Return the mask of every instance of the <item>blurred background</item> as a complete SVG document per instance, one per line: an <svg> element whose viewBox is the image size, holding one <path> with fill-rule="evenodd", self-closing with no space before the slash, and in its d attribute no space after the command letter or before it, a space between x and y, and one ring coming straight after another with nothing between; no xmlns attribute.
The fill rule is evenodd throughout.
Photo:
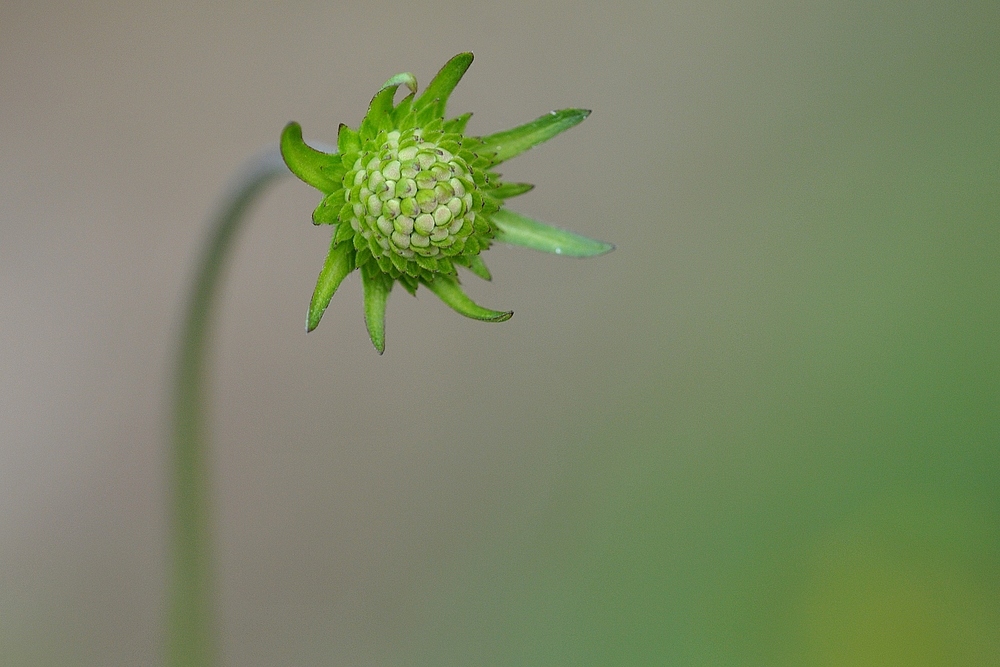
<svg viewBox="0 0 1000 667"><path fill-rule="evenodd" d="M387 353L377 356L365 333L357 274L338 291L318 331L304 335L306 308L327 249L330 230L309 224L319 194L290 177L267 193L234 252L216 321L211 392L216 545L225 665L1000 665L1000 101L1000 3L984 2L427 2L6 2L0 15L0 665L161 665L166 557L166 410L178 321L208 217L235 168L296 119L311 142L334 142L338 122L357 126L379 84L398 71L413 71L423 87L452 54L471 49L477 59L451 99L450 114L475 111L469 132L488 135L564 106L594 109L584 124L503 166L506 178L538 185L510 208L618 245L613 254L584 262L498 245L487 254L494 282L465 278L468 292L484 306L516 311L506 325L466 321L423 289L415 299L397 289L388 303Z"/></svg>

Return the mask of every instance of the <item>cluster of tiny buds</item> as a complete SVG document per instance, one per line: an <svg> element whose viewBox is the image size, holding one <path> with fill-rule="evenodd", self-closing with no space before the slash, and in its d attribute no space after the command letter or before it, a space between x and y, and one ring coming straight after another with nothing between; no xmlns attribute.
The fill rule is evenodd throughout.
<svg viewBox="0 0 1000 667"><path fill-rule="evenodd" d="M461 158L432 141L425 140L420 129L388 132L380 148L362 153L344 179L346 203L350 205L352 228L367 240L374 240L387 257L392 252L409 259L417 255L429 257L461 254L466 238L473 232L477 209L482 210L482 198L473 196L477 189L468 164Z"/></svg>

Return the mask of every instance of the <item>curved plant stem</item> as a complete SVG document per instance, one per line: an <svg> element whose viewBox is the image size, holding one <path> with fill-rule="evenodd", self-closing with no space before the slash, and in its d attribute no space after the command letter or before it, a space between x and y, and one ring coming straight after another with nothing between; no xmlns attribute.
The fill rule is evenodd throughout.
<svg viewBox="0 0 1000 667"><path fill-rule="evenodd" d="M206 450L205 385L206 352L211 324L210 315L228 254L252 204L269 184L288 172L277 146L273 146L249 159L222 202L212 222L209 239L197 266L197 272L186 309L177 360L173 399L170 490L172 504L170 520L170 562L167 629L167 666L172 667L210 667L216 663L214 586L210 537L211 527L208 458Z"/></svg>

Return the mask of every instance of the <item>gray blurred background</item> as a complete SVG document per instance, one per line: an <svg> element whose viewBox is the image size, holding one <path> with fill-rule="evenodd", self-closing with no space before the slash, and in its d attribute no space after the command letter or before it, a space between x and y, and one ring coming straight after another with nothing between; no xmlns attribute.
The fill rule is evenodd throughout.
<svg viewBox="0 0 1000 667"><path fill-rule="evenodd" d="M403 2L5 2L0 13L0 665L161 665L166 535L166 408L178 320L206 221L234 169L296 119L310 142L334 142L338 122L356 126L378 86L397 71L413 71L423 86L450 56L471 49L477 58L452 98L450 113L475 112L469 132L488 135L565 106L595 110L584 124L503 166L505 177L538 185L510 208L618 245L611 255L581 262L498 245L487 254L494 282L463 281L482 305L516 311L511 322L497 325L466 321L423 289L415 299L398 289L388 303L387 352L379 358L366 337L356 274L339 290L317 332L304 335L306 309L330 235L309 222L319 194L291 177L267 193L234 254L217 318L212 385L214 494L224 665L1000 665L1000 308L1000 3Z"/></svg>

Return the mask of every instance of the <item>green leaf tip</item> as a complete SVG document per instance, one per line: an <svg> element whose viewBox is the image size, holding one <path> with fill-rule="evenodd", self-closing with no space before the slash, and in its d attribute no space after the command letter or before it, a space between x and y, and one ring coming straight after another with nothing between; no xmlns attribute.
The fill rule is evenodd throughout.
<svg viewBox="0 0 1000 667"><path fill-rule="evenodd" d="M573 257L591 257L608 253L614 249L614 245L592 239L576 233L550 226L509 210L501 209L493 214L492 219L497 228L496 240L513 245L517 245L548 253Z"/></svg>
<svg viewBox="0 0 1000 667"><path fill-rule="evenodd" d="M432 80L425 91L413 102L413 111L417 112L428 106L433 106L437 115L443 117L445 113L447 101L450 95L472 63L474 57L471 52L464 52L457 55L450 59Z"/></svg>
<svg viewBox="0 0 1000 667"><path fill-rule="evenodd" d="M354 254L352 246L347 243L337 244L335 236L329 252L319 277L309 308L306 327L307 333L312 331L317 327L335 292L346 276L354 270Z"/></svg>
<svg viewBox="0 0 1000 667"><path fill-rule="evenodd" d="M533 189L535 185L526 183L501 183L498 187L491 192L493 197L499 199L506 199L515 197L525 193Z"/></svg>
<svg viewBox="0 0 1000 667"><path fill-rule="evenodd" d="M383 354L385 347L385 314L388 296L390 292L394 281L380 271L376 263L369 262L361 269L364 295L364 317L371 341L379 354Z"/></svg>
<svg viewBox="0 0 1000 667"><path fill-rule="evenodd" d="M460 314L476 320L492 322L501 322L509 320L513 316L513 311L496 311L484 308L474 303L462 290L457 280L449 275L438 275L432 280L423 283L447 305Z"/></svg>
<svg viewBox="0 0 1000 667"><path fill-rule="evenodd" d="M564 109L559 111L553 111L530 122L509 130L482 137L486 150L495 152L495 163L501 163L514 157L568 129L572 128L588 117L592 111L583 109Z"/></svg>
<svg viewBox="0 0 1000 667"><path fill-rule="evenodd" d="M468 267L472 273L487 281L491 281L492 277L490 272L482 258L481 255L476 255L470 259Z"/></svg>

